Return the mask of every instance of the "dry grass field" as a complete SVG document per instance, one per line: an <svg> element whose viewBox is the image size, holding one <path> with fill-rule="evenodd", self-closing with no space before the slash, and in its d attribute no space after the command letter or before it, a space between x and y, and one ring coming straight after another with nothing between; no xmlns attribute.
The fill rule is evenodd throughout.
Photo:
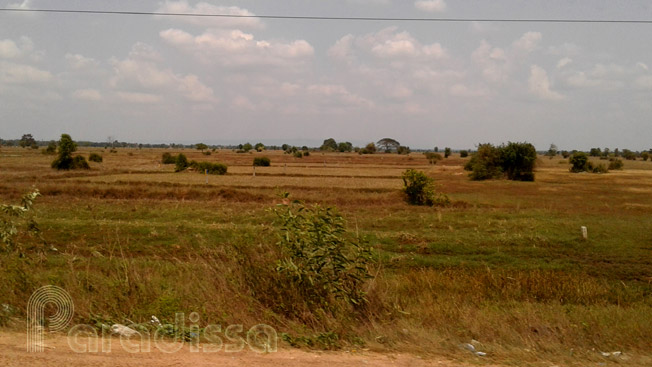
<svg viewBox="0 0 652 367"><path fill-rule="evenodd" d="M263 322L292 337L314 338L316 347L410 352L481 364L546 365L547 361L569 365L597 364L652 365L652 161L625 161L624 170L600 174L572 174L561 158L540 157L534 182L470 181L462 167L467 160L454 155L433 166L420 153L367 155L315 152L301 159L275 151L241 154L223 150L206 156L195 150L182 151L191 159L228 164L227 176L207 176L194 172L174 173L174 166L160 164L161 154L169 149L117 149L117 153L95 148L81 148L78 154L101 153L104 163L92 163L89 171L55 171L49 167L53 158L27 148L0 148L0 203L14 203L34 186L43 194L35 203L36 217L49 248L42 251L36 238L20 237L28 256L0 252L0 302L24 311L31 291L47 283L64 287L74 298L77 322L89 323L131 320L144 323L152 314L169 321L177 311L200 313L202 323L255 325ZM268 303L266 278L273 270L260 266L274 252L278 234L271 211L284 191L307 203L337 207L352 229L367 238L377 254L376 276L365 285L370 299L364 314L312 325L280 314ZM447 207L414 207L403 202L401 173L409 167L424 171L453 202ZM477 357L459 346L474 339L487 357ZM253 177L252 159L257 156L270 156L272 167L257 167ZM600 352L622 351L620 358L603 357ZM588 227L588 241L581 238L580 226ZM336 335L325 343L319 335Z"/></svg>

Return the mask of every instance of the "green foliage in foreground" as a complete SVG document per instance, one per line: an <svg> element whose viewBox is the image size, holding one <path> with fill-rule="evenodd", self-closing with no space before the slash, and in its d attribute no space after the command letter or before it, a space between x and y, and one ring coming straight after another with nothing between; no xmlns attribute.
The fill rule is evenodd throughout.
<svg viewBox="0 0 652 367"><path fill-rule="evenodd" d="M38 226L32 215L32 210L33 204L36 198L41 195L39 190L35 189L31 192L27 193L22 197L20 205L16 205L0 204L0 245L2 250L7 251L18 249L19 247L16 241L16 237L19 233L22 227L26 233L33 235L39 235L40 231Z"/></svg>
<svg viewBox="0 0 652 367"><path fill-rule="evenodd" d="M282 205L274 211L280 221L280 239L278 243L283 254L277 265L276 270L287 279L288 287L301 296L302 301L313 307L317 307L333 312L337 309L337 301L343 301L346 306L359 307L367 303L366 294L361 285L370 277L369 267L373 264L371 247L360 237L350 235L345 228L345 220L334 208L317 206L307 207L297 201L289 205Z"/></svg>
<svg viewBox="0 0 652 367"><path fill-rule="evenodd" d="M430 206L437 205L446 205L450 203L449 199L446 195L435 192L433 185L433 180L424 173L413 169L408 169L403 173L402 177L404 184L403 191L409 204L416 205L426 205Z"/></svg>

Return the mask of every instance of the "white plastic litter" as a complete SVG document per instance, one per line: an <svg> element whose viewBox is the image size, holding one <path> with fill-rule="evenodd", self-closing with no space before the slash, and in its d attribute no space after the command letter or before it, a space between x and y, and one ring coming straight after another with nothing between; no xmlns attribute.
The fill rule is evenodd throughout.
<svg viewBox="0 0 652 367"><path fill-rule="evenodd" d="M478 356L485 356L487 355L485 352L477 351L474 345L469 343L467 343L463 345L464 348L468 350L474 354ZM476 342L477 344L477 341Z"/></svg>
<svg viewBox="0 0 652 367"><path fill-rule="evenodd" d="M111 326L111 332L118 335L126 337L130 337L138 333L137 331L130 328L124 325L120 324L115 324Z"/></svg>
<svg viewBox="0 0 652 367"><path fill-rule="evenodd" d="M152 315L151 318L150 322L155 325L161 325L160 321L156 316Z"/></svg>
<svg viewBox="0 0 652 367"><path fill-rule="evenodd" d="M610 356L617 357L618 357L623 353L619 351L615 351L613 352L601 352L602 356L607 357L612 357Z"/></svg>

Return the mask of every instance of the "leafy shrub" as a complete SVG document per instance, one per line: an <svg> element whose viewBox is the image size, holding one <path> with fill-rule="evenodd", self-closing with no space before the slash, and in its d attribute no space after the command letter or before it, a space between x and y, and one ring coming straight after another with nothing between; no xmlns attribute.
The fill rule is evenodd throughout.
<svg viewBox="0 0 652 367"><path fill-rule="evenodd" d="M405 146L400 146L397 148L397 152L399 155L406 154L406 155L410 153L411 151L409 147Z"/></svg>
<svg viewBox="0 0 652 367"><path fill-rule="evenodd" d="M568 159L570 155L570 153L569 152L564 150L564 151L561 152L561 154L564 159Z"/></svg>
<svg viewBox="0 0 652 367"><path fill-rule="evenodd" d="M298 150L293 152L293 156L297 158L302 158L304 155L304 153L300 151L299 152Z"/></svg>
<svg viewBox="0 0 652 367"><path fill-rule="evenodd" d="M609 160L611 161L610 162L608 168L610 170L623 170L623 162L621 159L613 158Z"/></svg>
<svg viewBox="0 0 652 367"><path fill-rule="evenodd" d="M537 157L536 150L532 144L526 143L521 143L509 142L508 144L500 147L500 158L502 168L508 179L519 181L534 181L534 174L533 172Z"/></svg>
<svg viewBox="0 0 652 367"><path fill-rule="evenodd" d="M253 166L256 166L267 167L271 165L271 160L267 157L255 157L253 161Z"/></svg>
<svg viewBox="0 0 652 367"><path fill-rule="evenodd" d="M467 150L464 150L460 151L460 156L461 158L465 158L468 157L469 154Z"/></svg>
<svg viewBox="0 0 652 367"><path fill-rule="evenodd" d="M433 180L424 173L413 169L408 169L403 173L402 177L404 184L403 192L406 196L406 200L409 204L416 205L426 205L430 206L437 205L445 205L450 203L450 201L446 195L436 193L433 186Z"/></svg>
<svg viewBox="0 0 652 367"><path fill-rule="evenodd" d="M423 154L425 155L425 156L428 160L430 164L436 165L437 162L443 159L443 158L440 153L427 152Z"/></svg>
<svg viewBox="0 0 652 367"><path fill-rule="evenodd" d="M446 147L444 151L444 158L448 158L451 154L452 153L451 148L447 147Z"/></svg>
<svg viewBox="0 0 652 367"><path fill-rule="evenodd" d="M372 154L376 153L377 149L375 143L372 142L368 144L363 149L359 150L359 154Z"/></svg>
<svg viewBox="0 0 652 367"><path fill-rule="evenodd" d="M501 157L500 150L491 144L488 143L484 144L480 144L476 152L466 164L464 169L472 172L469 176L473 180L482 180L498 178L502 177L503 175L500 159Z"/></svg>
<svg viewBox="0 0 652 367"><path fill-rule="evenodd" d="M188 168L189 167L189 163L186 156L181 153L176 157L175 162L175 172L179 172L184 170Z"/></svg>
<svg viewBox="0 0 652 367"><path fill-rule="evenodd" d="M508 144L495 147L491 144L480 144L477 151L466 164L464 168L473 172L469 175L472 180L481 180L505 177L511 180L524 181L534 181L534 168L536 161L536 151L533 145L528 143L521 143L509 142Z"/></svg>
<svg viewBox="0 0 652 367"><path fill-rule="evenodd" d="M90 168L84 157L80 156L72 157L72 153L76 151L77 145L68 134L62 134L58 144L58 157L51 163L51 167L59 170L82 169L88 169Z"/></svg>
<svg viewBox="0 0 652 367"><path fill-rule="evenodd" d="M175 164L176 162L176 157L169 153L170 152L166 152L162 154L162 164Z"/></svg>
<svg viewBox="0 0 652 367"><path fill-rule="evenodd" d="M30 216L35 199L42 194L35 188L32 192L27 193L22 197L20 205L12 205L0 204L0 246L0 250L8 251L21 249L15 239L21 230L30 235L40 235L40 231L38 225L32 216Z"/></svg>
<svg viewBox="0 0 652 367"><path fill-rule="evenodd" d="M85 157L78 155L73 158L71 169L90 169L90 167Z"/></svg>
<svg viewBox="0 0 652 367"><path fill-rule="evenodd" d="M42 151L43 154L50 155L56 155L57 145L55 141L51 141L48 145L46 149Z"/></svg>
<svg viewBox="0 0 652 367"><path fill-rule="evenodd" d="M569 163L572 165L569 171L576 173L580 172L584 172L592 170L592 166L589 161L587 154L583 152L575 152L569 159Z"/></svg>
<svg viewBox="0 0 652 367"><path fill-rule="evenodd" d="M279 246L282 253L281 259L277 262L276 271L287 280L289 294L299 294L302 300L310 307L334 312L343 308L357 308L367 303L366 294L362 286L370 276L369 268L373 262L372 249L362 238L349 234L346 230L344 218L338 214L335 208L315 206L307 207L297 201L289 205L280 205L274 212L280 220ZM344 303L338 305L338 301Z"/></svg>
<svg viewBox="0 0 652 367"><path fill-rule="evenodd" d="M94 162L101 163L103 160L102 156L96 153L90 153L88 161Z"/></svg>
<svg viewBox="0 0 652 367"><path fill-rule="evenodd" d="M608 173L608 169L603 163L596 165L592 166L591 172L594 173Z"/></svg>
<svg viewBox="0 0 652 367"><path fill-rule="evenodd" d="M218 163L204 162L200 162L192 161L189 166L194 168L200 173L205 173L217 175L226 175L228 167L224 164Z"/></svg>
<svg viewBox="0 0 652 367"><path fill-rule="evenodd" d="M310 152L308 151L304 151L303 154L304 157L310 156Z"/></svg>
<svg viewBox="0 0 652 367"><path fill-rule="evenodd" d="M648 160L650 156L649 152L644 151L644 152L641 153L641 158L645 161L647 161Z"/></svg>

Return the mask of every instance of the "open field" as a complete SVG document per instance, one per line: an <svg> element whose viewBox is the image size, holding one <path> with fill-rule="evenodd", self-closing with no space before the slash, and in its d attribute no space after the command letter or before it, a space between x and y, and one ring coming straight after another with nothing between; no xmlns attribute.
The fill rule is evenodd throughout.
<svg viewBox="0 0 652 367"><path fill-rule="evenodd" d="M91 163L91 171L58 172L50 168L51 157L29 149L3 147L0 151L0 203L18 202L21 195L36 186L43 195L36 202L37 220L50 249L40 253L37 239L21 237L28 256L20 258L14 253L0 253L0 303L24 312L30 293L46 283L61 286L72 295L79 323L147 321L152 314L169 321L177 311L200 313L201 323L244 324L246 327L263 322L292 337L314 338L316 347L408 352L474 363L550 365L546 361L568 365L607 364L652 365L652 162L625 161L625 169L604 174L572 174L560 159L540 158L535 182L470 181L462 167L466 160L456 155L430 166L423 155L316 153L300 159L278 152L243 154L220 150L207 157L197 151L183 150L189 159L226 163L230 172L225 176L206 176L193 172L174 173L173 166L159 164L163 149L118 149L117 153L83 147L79 153L99 152L104 156L104 163ZM277 195L284 192L309 204L336 205L348 222L348 227L366 237L376 251L379 263L367 285L369 305L363 312L344 318L311 323L314 317L287 317L276 305L272 269L265 260L276 253L277 230L270 209L281 201ZM450 197L453 203L446 208L413 207L403 202L401 173L408 168L421 169L436 180L437 189ZM480 359L459 346L476 339L487 356ZM270 156L272 167L250 167L254 156ZM619 359L601 357L599 352L623 351ZM580 226L588 227L589 240L581 239ZM326 343L320 335L338 335Z"/></svg>

